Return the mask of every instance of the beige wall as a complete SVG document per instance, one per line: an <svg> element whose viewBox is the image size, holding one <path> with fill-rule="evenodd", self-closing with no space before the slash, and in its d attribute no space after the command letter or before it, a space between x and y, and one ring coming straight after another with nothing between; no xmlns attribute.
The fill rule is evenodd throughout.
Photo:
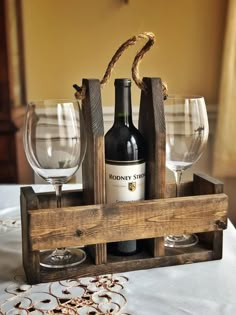
<svg viewBox="0 0 236 315"><path fill-rule="evenodd" d="M208 104L217 105L225 21L228 0L129 0L129 4L125 5L123 0L22 0L23 7L26 83L28 99L59 97L71 97L73 94L72 83L80 84L82 78L101 78L110 59L120 44L133 35L146 31L153 31L156 35L157 41L155 45L143 60L140 70L142 76L159 76L168 83L170 92L197 94L204 95ZM129 77L131 65L135 54L140 45L128 49L117 65L110 82L103 90L103 105L113 105L113 81L115 77ZM211 173L211 159L214 131L214 126L211 130L208 148L199 162L184 175L184 180L189 179L194 170L200 170L207 173ZM225 180L225 189L230 197L230 215L236 225L236 216L233 210L236 204L234 193L235 180ZM139 88L133 88L133 102L136 106L139 102ZM24 170L21 182L27 182ZM210 119L210 123L216 119Z"/></svg>
<svg viewBox="0 0 236 315"><path fill-rule="evenodd" d="M26 82L28 99L59 97L71 97L73 93L72 84L76 82L80 84L82 78L101 78L111 57L120 44L133 35L146 31L153 31L158 41L142 62L140 70L142 76L159 76L168 83L170 92L201 94L205 96L208 103L217 104L225 17L227 0L129 0L128 6L121 0L23 0L24 40L25 50ZM113 78L118 77L129 77L132 61L137 50L140 45L129 49L118 63L110 83L103 89L103 105L113 105ZM133 89L133 104L139 104L139 92L137 87Z"/></svg>

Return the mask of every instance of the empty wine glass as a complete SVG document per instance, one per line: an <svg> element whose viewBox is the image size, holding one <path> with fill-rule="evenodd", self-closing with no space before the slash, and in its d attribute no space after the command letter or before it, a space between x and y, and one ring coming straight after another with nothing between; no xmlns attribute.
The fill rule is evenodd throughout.
<svg viewBox="0 0 236 315"><path fill-rule="evenodd" d="M61 201L62 185L68 182L80 166L85 154L86 146L86 139L84 127L84 123L80 106L76 100L47 100L30 102L27 107L24 129L24 137L23 135L25 153L29 162L35 173L54 186L56 197L57 207L61 208ZM69 249L63 248L59 248L53 251L42 251L40 254L40 264L45 267L52 268L59 268L77 265L86 259L86 254L81 248L73 248Z"/></svg>
<svg viewBox="0 0 236 315"><path fill-rule="evenodd" d="M173 96L169 96L167 100L164 103L166 126L166 166L174 173L176 184L176 196L180 197L180 188L182 173L200 158L206 145L208 137L209 131L207 112L204 98L199 96L188 96L184 97ZM193 234L189 235L185 234L183 235L170 235L165 237L165 246L170 247L189 247L195 245L198 241L197 235Z"/></svg>

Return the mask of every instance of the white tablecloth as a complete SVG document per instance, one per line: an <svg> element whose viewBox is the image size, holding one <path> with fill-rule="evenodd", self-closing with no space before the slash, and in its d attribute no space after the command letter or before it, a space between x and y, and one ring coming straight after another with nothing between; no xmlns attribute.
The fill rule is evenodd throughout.
<svg viewBox="0 0 236 315"><path fill-rule="evenodd" d="M25 283L22 265L21 248L20 207L19 201L20 187L15 185L9 186L1 185L0 190L0 314L28 314L43 314L53 314L55 309L62 311L58 305L64 305L63 313L72 314L76 304L85 304L77 309L77 314L98 314L167 315L236 315L236 231L230 222L228 228L224 233L224 248L222 260L195 264L161 268L131 272L105 277L81 279L74 281L66 281L30 286ZM36 185L35 191L44 191L52 187L44 185ZM72 189L71 185L67 185L65 189ZM67 304L68 299L73 304ZM112 308L114 313L108 312ZM84 299L85 293L89 296Z"/></svg>

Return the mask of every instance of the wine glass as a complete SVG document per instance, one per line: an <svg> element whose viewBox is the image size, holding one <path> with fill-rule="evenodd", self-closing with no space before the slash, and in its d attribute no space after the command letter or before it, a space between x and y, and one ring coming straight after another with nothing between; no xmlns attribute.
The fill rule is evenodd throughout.
<svg viewBox="0 0 236 315"><path fill-rule="evenodd" d="M204 97L198 96L169 96L167 100L164 101L164 106L166 126L166 167L174 173L176 184L176 196L180 197L180 188L182 173L189 168L201 157L207 142L209 131L207 112ZM198 237L194 234L189 235L185 234L183 235L169 235L165 237L165 247L189 247L198 243Z"/></svg>
<svg viewBox="0 0 236 315"><path fill-rule="evenodd" d="M55 99L53 100L32 101L28 105L25 119L23 140L25 152L29 163L37 175L38 175L48 182L53 185L56 193L56 199L57 207L61 208L61 203L62 185L68 182L80 166L85 154L86 148L86 143L85 128L81 109L77 100L65 100ZM40 254L40 264L45 267L50 268L62 268L77 265L86 259L86 254L81 248L73 248L69 249L63 248L59 248L52 251L42 251Z"/></svg>

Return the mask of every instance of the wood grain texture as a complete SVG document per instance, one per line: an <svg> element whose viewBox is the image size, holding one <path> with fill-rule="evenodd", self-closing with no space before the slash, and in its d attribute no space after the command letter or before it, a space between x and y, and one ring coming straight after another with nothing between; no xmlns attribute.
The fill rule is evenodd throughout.
<svg viewBox="0 0 236 315"><path fill-rule="evenodd" d="M165 141L166 137L165 132L165 123L163 99L162 88L162 83L160 78L143 78L144 86L147 88L141 92L141 98L139 116L139 129L145 140L147 156L146 161L146 188L145 199L165 198L165 194L165 152ZM164 242L163 237L152 241L154 257L164 255Z"/></svg>
<svg viewBox="0 0 236 315"><path fill-rule="evenodd" d="M160 238L154 238L150 239L150 243L153 248L153 257L164 256L165 254L164 242L164 238L162 237L158 237Z"/></svg>
<svg viewBox="0 0 236 315"><path fill-rule="evenodd" d="M105 203L105 161L104 138L104 129L101 96L100 81L96 79L83 79L83 85L86 89L86 96L82 104L82 108L85 121L87 140L87 151L82 166L83 182L84 200L84 204L96 204ZM93 256L96 264L106 263L106 244L97 244L90 247L91 253Z"/></svg>
<svg viewBox="0 0 236 315"><path fill-rule="evenodd" d="M93 79L89 80L87 79L83 79L83 84L86 88L86 96L82 104L82 109L84 117L86 129L87 141L87 148L85 156L82 167L83 178L84 204L100 203L104 203L105 199L105 170L104 147L104 132L103 117L101 101L101 97L100 84L99 80Z"/></svg>
<svg viewBox="0 0 236 315"><path fill-rule="evenodd" d="M40 282L40 266L39 264L40 260L39 251L31 251L31 246L29 228L29 219L28 210L35 209L34 211L39 208L39 202L37 196L33 191L32 187L22 187L21 190L20 200L21 206L22 233L22 247L23 261L23 265L27 279L28 283L36 283Z"/></svg>
<svg viewBox="0 0 236 315"><path fill-rule="evenodd" d="M189 182L185 182L181 183L180 188L180 196L192 196L194 195L193 188L193 181L187 181ZM165 198L172 198L176 197L176 184L174 183L170 183L166 184L165 194Z"/></svg>
<svg viewBox="0 0 236 315"><path fill-rule="evenodd" d="M166 166L165 153L165 125L164 110L161 78L144 78L143 80L147 90L141 92L141 99L139 117L139 129L145 140L147 153L146 182L146 199L165 198L165 170Z"/></svg>
<svg viewBox="0 0 236 315"><path fill-rule="evenodd" d="M213 196L211 195L200 196L150 200L146 200L137 202L126 202L110 204L93 205L74 207L67 207L60 209L40 209L36 211L29 210L30 219L29 224L31 242L33 250L39 250L60 247L78 246L99 243L146 238L159 237L170 234L177 235L184 233L191 233L212 231L220 229L216 222L219 221L226 222L227 218L227 196L224 194L217 194Z"/></svg>
<svg viewBox="0 0 236 315"><path fill-rule="evenodd" d="M195 173L194 175L193 182L193 186L194 194L197 195L212 194L223 193L224 191L224 186L223 182L208 175L201 173Z"/></svg>
<svg viewBox="0 0 236 315"><path fill-rule="evenodd" d="M74 206L78 206L83 204L83 191L81 190L76 190L72 191L66 190L67 191L62 191L62 207L66 207L70 206L70 207ZM55 208L56 206L56 197L55 192L46 192L42 193L37 193L37 197L39 201L40 207L41 208Z"/></svg>
<svg viewBox="0 0 236 315"><path fill-rule="evenodd" d="M71 268L64 270L56 270L52 272L42 268L41 271L41 282L54 281L60 279L66 279L70 278L75 279L78 277L83 277L109 273L118 273L130 271L134 270L147 269L158 267L162 267L176 265L180 265L201 262L206 261L213 260L212 251L203 247L199 247L193 251L179 252L177 256L170 253L164 257L151 257L148 252L142 252L134 256L119 257L115 256L108 256L108 264L94 265L91 259L85 260L87 261L83 263L77 268Z"/></svg>
<svg viewBox="0 0 236 315"><path fill-rule="evenodd" d="M194 193L197 195L202 194L200 195L213 194L218 194L223 193L224 189L224 184L220 181L207 175L200 173L196 173L195 175L194 173L193 187ZM201 233L199 236L200 241L203 242L213 249L213 255L214 259L220 259L222 258L223 250L223 231L213 231L215 232L205 233ZM219 224L223 224L224 228L227 228L227 220L223 221L219 220ZM227 216L228 207L226 209L226 214Z"/></svg>
<svg viewBox="0 0 236 315"><path fill-rule="evenodd" d="M109 205L101 204L97 205L73 206L76 194L82 196L81 191L68 192L65 198L66 207L61 209L51 208L52 200L51 194L35 194L31 187L22 187L21 193L22 228L23 248L23 261L28 283L36 283L109 273L152 268L214 260L222 258L222 247L223 233L222 229L226 229L228 203L226 195L222 193L222 183L205 175L195 174L194 178L195 182L184 183L182 187L184 195L190 191L203 194L210 190L212 194L175 198L171 198L173 185L167 185L166 189L169 193L168 199L159 199L128 203L117 203ZM81 245L98 242L98 246L86 246L87 258L80 266L59 270L50 270L39 266L39 249L53 248L57 247ZM198 232L200 243L193 247L180 249L165 248L164 255L154 257L153 252L153 243L151 252L146 244L161 238L166 234L180 234L184 232L189 233ZM140 253L126 257L107 255L105 243L109 241L132 239L141 238L143 245ZM91 247L100 262L106 256L106 264L97 264L91 252ZM43 205L50 205L50 208L42 209ZM82 232L81 236L77 236L78 231ZM202 187L196 187L196 183ZM135 224L136 230L132 229ZM105 252L101 251L105 248Z"/></svg>

